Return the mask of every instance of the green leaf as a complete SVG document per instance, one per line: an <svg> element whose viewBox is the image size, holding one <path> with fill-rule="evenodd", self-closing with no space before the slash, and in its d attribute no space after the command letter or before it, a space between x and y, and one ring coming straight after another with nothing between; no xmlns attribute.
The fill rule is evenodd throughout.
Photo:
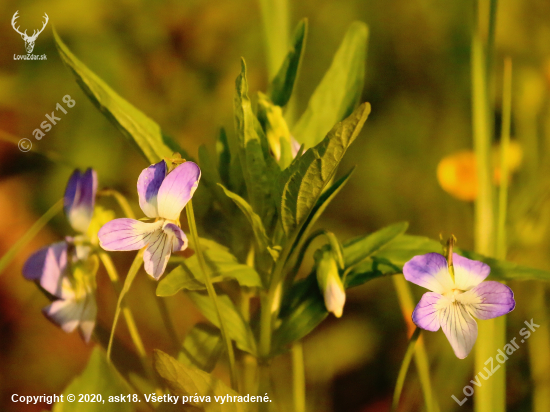
<svg viewBox="0 0 550 412"><path fill-rule="evenodd" d="M535 280L550 281L550 272L548 271L529 267L512 262L499 260L493 258L489 258L472 252L462 251L460 254L470 259L476 260L480 260L489 265L491 269L491 272L488 278L489 280L493 279L498 280Z"/></svg>
<svg viewBox="0 0 550 412"><path fill-rule="evenodd" d="M433 252L442 254L442 247L439 241L433 240L425 237L408 235L400 235L385 248L371 256L370 260L360 264L351 271L346 279L346 285L349 281L354 284L361 278L369 279L380 276L401 273L404 264L415 256ZM510 262L487 257L476 253L455 248L455 252L470 259L481 261L489 265L491 269L488 279L499 280L550 280L550 272L544 270L536 269Z"/></svg>
<svg viewBox="0 0 550 412"><path fill-rule="evenodd" d="M363 236L344 242L343 246L345 265L346 268L350 267L360 262L381 249L407 230L408 226L408 222L401 222L389 226L370 234Z"/></svg>
<svg viewBox="0 0 550 412"><path fill-rule="evenodd" d="M272 102L277 105L282 107L286 105L291 96L300 66L301 61L305 47L305 42L307 35L307 19L303 19L299 23L294 33L292 41L292 45L284 61L277 74L269 86L269 96Z"/></svg>
<svg viewBox="0 0 550 412"><path fill-rule="evenodd" d="M227 197L231 198L243 213L247 219L252 229L256 239L256 241L260 250L266 250L270 245L270 243L261 219L252 209L252 208L243 198L236 194L230 191L220 184L219 185L224 192Z"/></svg>
<svg viewBox="0 0 550 412"><path fill-rule="evenodd" d="M302 227L295 243L294 250L299 251L306 239L311 229L334 198L348 181L355 169L354 166L350 171L339 179L329 188L322 193Z"/></svg>
<svg viewBox="0 0 550 412"><path fill-rule="evenodd" d="M162 351L155 349L153 356L154 367L174 395L194 397L185 404L188 404L200 408L207 412L246 412L246 404L237 402L220 403L215 401L215 396L225 397L226 395L235 396L239 396L239 394L228 387L221 381L210 374L194 367L184 365ZM194 398L195 395L203 397L203 401L195 402ZM206 395L212 399L209 403L204 402Z"/></svg>
<svg viewBox="0 0 550 412"><path fill-rule="evenodd" d="M414 256L432 252L439 253L443 251L441 243L438 241L424 237L404 234L399 236L386 248L375 255L378 260L386 261L389 264L399 267L400 272L403 265ZM460 249L455 248L455 252L459 252Z"/></svg>
<svg viewBox="0 0 550 412"><path fill-rule="evenodd" d="M345 279L344 285L346 289L359 286L371 280L384 276L402 273L402 266L398 266L394 264L389 260L375 256L372 256L364 261L356 265L347 275Z"/></svg>
<svg viewBox="0 0 550 412"><path fill-rule="evenodd" d="M330 67L310 99L307 109L301 117L293 130L293 135L300 143L304 143L307 147L311 147L320 142L333 125L345 118L352 112L358 103L363 89L365 69L366 49L368 30L367 26L361 22L355 22L349 28L343 41L334 58Z"/></svg>
<svg viewBox="0 0 550 412"><path fill-rule="evenodd" d="M229 211L232 205L228 200L224 193L218 185L221 184L221 178L217 169L211 160L207 149L205 145L201 145L199 148L199 161L201 172L201 177L203 182L212 192L222 208Z"/></svg>
<svg viewBox="0 0 550 412"><path fill-rule="evenodd" d="M218 161L218 168L220 177L223 183L231 187L231 182L235 179L232 176L232 164L234 161L232 157L230 148L229 143L226 132L224 128L220 128L218 138L216 144L216 150ZM242 181L242 174L240 177Z"/></svg>
<svg viewBox="0 0 550 412"><path fill-rule="evenodd" d="M263 219L274 213L274 203L272 198L273 184L272 172L276 169L272 166L275 161L268 154L268 144L258 120L252 110L251 104L248 94L248 86L246 76L246 66L243 58L241 72L236 81L236 93L234 105L236 130L239 144L239 157L250 203L254 211Z"/></svg>
<svg viewBox="0 0 550 412"><path fill-rule="evenodd" d="M128 140L135 144L150 163L157 163L165 157L169 157L175 152L180 152L183 157L189 159L188 155L171 139L162 132L159 125L119 95L77 58L67 47L54 29L53 33L58 51L64 63L74 74L79 85L93 103L122 133Z"/></svg>
<svg viewBox="0 0 550 412"><path fill-rule="evenodd" d="M295 283L290 291L281 308L280 314L281 320L281 326L274 332L272 355L273 356L285 351L287 345L304 337L316 328L328 315L323 298L318 285L315 270L308 277Z"/></svg>
<svg viewBox="0 0 550 412"><path fill-rule="evenodd" d="M101 348L96 346L91 355L88 363L82 374L74 379L63 392L64 401L54 405L53 412L94 412L98 411L113 412L132 412L134 408L131 403L119 403L109 402L109 396L118 396L130 394L129 387L113 366L108 363L105 355ZM79 402L79 394L100 394L103 402ZM70 393L76 396L76 402L68 402L67 397Z"/></svg>
<svg viewBox="0 0 550 412"><path fill-rule="evenodd" d="M163 297L171 296L182 290L205 290L206 286L202 280L198 280L197 277L201 272L197 273L193 273L187 266L187 261L192 258L188 258L159 281L156 290L156 296ZM196 256L192 257L197 260Z"/></svg>
<svg viewBox="0 0 550 412"><path fill-rule="evenodd" d="M364 103L348 118L334 126L322 142L316 146L307 150L303 155L295 160L281 175L279 179L279 185L281 196L280 216L285 232L288 236L301 227L307 219L322 193L324 188L333 177L341 160L347 149L358 135L370 111L369 103Z"/></svg>
<svg viewBox="0 0 550 412"><path fill-rule="evenodd" d="M190 332L186 335L183 345L178 355L178 361L187 366L193 366L210 373L214 368L224 348L222 337L219 329L207 324L199 323L192 328Z"/></svg>
<svg viewBox="0 0 550 412"><path fill-rule="evenodd" d="M257 272L252 267L240 263L235 256L230 253L228 249L218 244L218 247L203 250L203 254L213 283L229 280L236 280L241 286L248 287L263 287L262 282ZM202 271L196 254L183 260L181 264L164 277L158 284L156 292L157 296L171 296L183 289L188 290L205 290L206 288Z"/></svg>
<svg viewBox="0 0 550 412"><path fill-rule="evenodd" d="M227 333L232 340L234 340L238 347L242 350L252 354L256 354L256 345L254 337L250 328L238 311L231 300L227 295L222 295L218 294L217 298L221 315L223 316L225 325L227 329ZM198 292L187 292L188 295L206 318L218 328L219 326L218 316L212 301L206 294Z"/></svg>

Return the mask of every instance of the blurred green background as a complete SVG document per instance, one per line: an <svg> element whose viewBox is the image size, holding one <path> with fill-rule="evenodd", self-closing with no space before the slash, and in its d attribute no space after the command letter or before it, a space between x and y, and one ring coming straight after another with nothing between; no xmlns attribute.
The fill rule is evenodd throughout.
<svg viewBox="0 0 550 412"><path fill-rule="evenodd" d="M220 125L233 130L233 93L242 55L247 61L251 96L268 85L264 38L259 3L255 0L120 1L90 0L23 1L3 0L0 5L0 255L4 254L48 208L62 196L67 179L74 167L97 169L101 187L114 187L136 201L135 177L147 164L87 99L57 55L51 31L53 25L71 50L117 92L160 124L193 157L202 143L212 148ZM365 21L370 29L363 100L372 103L372 112L359 138L345 159L341 172L358 165L353 178L328 209L321 224L346 239L403 219L410 222L409 232L434 238L455 233L461 248L473 249L473 204L453 198L438 185L436 170L441 158L471 147L470 50L473 2L421 0L289 0L290 28L304 17L309 17L309 35L297 88L295 111L300 114L327 68L348 26L355 20ZM495 129L499 131L502 61L506 55L514 59L512 136L523 150L523 161L511 184L508 233L509 259L549 271L550 181L550 2L545 0L499 1L494 67ZM386 411L407 341L407 324L403 318L391 279L379 279L350 292L342 320L329 319L305 341L305 355L309 411ZM35 395L59 393L86 364L90 350L76 334L67 335L50 323L39 313L48 300L21 275L22 264L32 251L66 235L69 228L61 214L0 275L0 411L42 411L44 405L28 406L10 403L11 394ZM517 335L524 320L533 318L542 327L508 362L508 411L531 411L535 389L550 401L550 373L533 377L529 370L534 363L549 364L548 331L545 284L512 283L518 306L508 318L508 340ZM462 362L456 359L442 333L425 333L436 393L442 410L471 411L472 400L460 407L450 398L453 393L461 400L462 387L473 377L473 354ZM148 349L171 350L157 309L149 297L156 285L149 279L140 275L129 297ZM22 30L40 27L44 11L50 16L49 25L36 41L34 54L47 54L47 61L14 61L13 54L25 54L24 43L9 23L17 9ZM168 300L182 336L202 316L182 294ZM39 142L31 134L67 93L77 102ZM104 273L99 272L99 324L109 329L116 299ZM289 410L288 355L274 362L275 396L281 399L281 410ZM404 394L403 411L422 410L422 399L414 367L410 370ZM28 137L37 152L21 153L14 143ZM119 328L120 337L131 347L125 328ZM130 257L125 254L116 261L128 266ZM424 292L414 286L416 299Z"/></svg>

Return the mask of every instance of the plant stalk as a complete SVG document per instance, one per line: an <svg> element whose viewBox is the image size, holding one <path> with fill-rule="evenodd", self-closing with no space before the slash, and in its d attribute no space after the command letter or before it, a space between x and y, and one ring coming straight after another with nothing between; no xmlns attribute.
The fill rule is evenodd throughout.
<svg viewBox="0 0 550 412"><path fill-rule="evenodd" d="M434 394L431 383L429 363L425 345L423 339L419 339L417 343L415 353L414 351L415 362L424 399L426 412L439 412L439 406ZM408 282L400 275L392 277L397 294L400 306L408 327L411 321L411 315L414 309L414 303L412 294Z"/></svg>
<svg viewBox="0 0 550 412"><path fill-rule="evenodd" d="M490 94L492 72L488 72L492 66L492 51L494 47L494 33L496 26L496 14L497 0L475 0L475 10L476 16L472 34L471 70L472 82L472 121L478 185L478 192L475 204L475 218L474 235L476 252L488 256L494 256L496 244L494 189L492 181L493 167L491 160L491 149L493 132L492 127L492 112ZM485 320L480 323L475 352L475 370L483 370L485 363L505 342L505 318ZM505 373L502 367L484 385L477 389L474 399L474 411L479 412L505 412ZM482 23L479 18L482 2L490 1L488 42L485 46L482 41L481 28Z"/></svg>
<svg viewBox="0 0 550 412"><path fill-rule="evenodd" d="M500 180L499 201L497 225L497 236L496 257L500 259L505 259L507 246L506 235L507 204L508 200L509 172L509 154L510 138L511 120L512 90L512 59L506 58L504 62L504 71L502 113L502 123L500 161Z"/></svg>
<svg viewBox="0 0 550 412"><path fill-rule="evenodd" d="M301 341L297 341L293 343L291 351L292 357L293 388L294 412L306 412L306 389L303 349L303 345Z"/></svg>
<svg viewBox="0 0 550 412"><path fill-rule="evenodd" d="M107 350L107 358L109 362L116 328L120 314L121 310L124 306L124 302L123 301L126 294L129 290L143 262L143 258L144 248L137 253L135 258L129 270L122 289L120 292L113 322L111 333Z"/></svg>
<svg viewBox="0 0 550 412"><path fill-rule="evenodd" d="M58 200L51 208L34 223L31 227L10 249L0 260L0 275L17 254L39 233L54 216L62 210L63 206L63 199Z"/></svg>
<svg viewBox="0 0 550 412"><path fill-rule="evenodd" d="M156 300L159 311L162 319L175 350L179 350L181 345L181 341L178 337L177 332L169 312L166 302L165 298L158 298L157 296Z"/></svg>
<svg viewBox="0 0 550 412"><path fill-rule="evenodd" d="M124 301L122 303L122 313L125 319L130 335L142 362L142 363L146 362L146 357L147 357L143 342L136 325L133 315L131 311ZM104 252L99 252L99 256L105 268L113 286L119 298L122 290L119 279L118 273L109 255Z"/></svg>
<svg viewBox="0 0 550 412"><path fill-rule="evenodd" d="M410 362L414 353L415 345L420 335L421 330L418 326L411 337L404 357L400 368L393 396L392 404L391 408L391 412L396 412L398 407L401 394Z"/></svg>
<svg viewBox="0 0 550 412"><path fill-rule="evenodd" d="M238 391L238 382L235 365L235 356L231 340L227 332L224 319L222 317L217 298L216 292L212 283L200 245L198 233L193 209L192 200L188 201L186 208L187 217L190 231L195 247L195 249L201 270L203 272L205 283L209 296L212 300L218 317L223 340L224 340L228 356L231 376L231 385L233 389Z"/></svg>

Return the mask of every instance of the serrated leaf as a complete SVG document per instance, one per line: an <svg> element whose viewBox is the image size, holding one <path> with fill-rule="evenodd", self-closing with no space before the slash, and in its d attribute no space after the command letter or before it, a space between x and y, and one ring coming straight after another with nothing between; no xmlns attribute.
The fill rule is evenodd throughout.
<svg viewBox="0 0 550 412"><path fill-rule="evenodd" d="M113 396L128 395L130 392L127 384L112 365L108 363L105 355L100 347L96 346L93 351L86 367L82 373L71 382L63 392L64 398L64 402L56 403L52 412L103 412L130 412L134 410L132 404L124 403L115 403L109 402L109 396ZM79 394L101 394L103 402L79 402ZM68 402L66 398L70 394L76 395L76 402Z"/></svg>
<svg viewBox="0 0 550 412"><path fill-rule="evenodd" d="M246 76L246 66L243 58L240 76L236 78L236 92L234 104L236 132L239 144L239 157L248 195L248 199L254 211L264 220L274 213L274 205L272 197L272 176L274 160L268 154L268 144L258 120L254 114L248 94L248 86Z"/></svg>
<svg viewBox="0 0 550 412"><path fill-rule="evenodd" d="M222 189L226 196L233 200L233 201L240 209L247 219L252 229L255 236L256 241L260 250L267 250L270 244L268 237L260 216L253 211L251 206L244 199L238 195L230 191L220 184L221 189Z"/></svg>
<svg viewBox="0 0 550 412"><path fill-rule="evenodd" d="M214 368L224 348L222 337L219 329L210 325L199 323L192 328L186 335L178 356L177 360L187 366L193 366L210 373Z"/></svg>
<svg viewBox="0 0 550 412"><path fill-rule="evenodd" d="M204 409L205 412L246 412L245 404L231 402L222 404L215 401L215 396L238 396L239 394L228 387L221 381L210 374L194 367L184 365L162 351L155 349L153 356L153 361L155 369L167 385L172 393L178 396L187 396L194 397L195 395L204 397L208 396L212 399L210 403L202 402L196 402L192 399L188 404Z"/></svg>
<svg viewBox="0 0 550 412"><path fill-rule="evenodd" d="M282 107L286 105L291 97L305 47L305 41L307 37L307 19L303 19L299 23L295 30L290 49L282 65L270 85L268 94L272 102L277 105Z"/></svg>
<svg viewBox="0 0 550 412"><path fill-rule="evenodd" d="M240 263L235 256L230 253L228 249L220 245L216 244L218 246L203 249L203 254L213 283L229 280L236 280L241 286L248 287L257 287L259 288L263 286L259 275L253 268L247 265ZM188 258L182 260L181 264L164 277L158 284L156 292L157 296L171 296L183 289L188 290L205 290L204 277L196 254ZM202 246L204 239L201 239ZM213 245L216 242L210 241Z"/></svg>
<svg viewBox="0 0 550 412"><path fill-rule="evenodd" d="M297 251L300 250L308 235L311 229L334 198L340 191L348 181L355 169L355 167L350 170L350 171L335 182L331 187L324 191L317 201L310 214L303 225L298 235L293 249Z"/></svg>
<svg viewBox="0 0 550 412"><path fill-rule="evenodd" d="M295 160L281 175L279 179L279 185L281 196L281 204L280 209L281 219L285 233L289 235L301 227L308 217L316 204L328 182L332 179L337 168L347 149L358 135L370 111L369 103L364 103L348 118L334 126L322 142L316 146L307 150L303 155Z"/></svg>
<svg viewBox="0 0 550 412"><path fill-rule="evenodd" d="M293 130L293 135L300 143L304 143L308 147L312 147L320 142L333 125L345 118L352 112L358 103L363 89L365 71L366 49L368 30L367 26L361 22L355 22L350 27L332 62L330 67L311 97L306 110L297 123Z"/></svg>
<svg viewBox="0 0 550 412"><path fill-rule="evenodd" d="M190 159L188 155L171 139L162 132L159 125L123 98L112 89L73 54L63 42L54 28L53 33L57 48L63 62L73 73L79 85L92 102L119 130L123 135L137 147L150 163L155 163L166 157L170 157L173 152L180 152L184 158Z"/></svg>
<svg viewBox="0 0 550 412"><path fill-rule="evenodd" d="M254 337L250 328L238 311L234 304L228 296L218 294L217 298L221 314L223 317L227 332L230 338L235 341L236 345L242 350L252 354L256 354L256 345ZM219 323L218 316L213 303L209 296L203 293L190 291L187 294L207 319L216 326L219 327Z"/></svg>

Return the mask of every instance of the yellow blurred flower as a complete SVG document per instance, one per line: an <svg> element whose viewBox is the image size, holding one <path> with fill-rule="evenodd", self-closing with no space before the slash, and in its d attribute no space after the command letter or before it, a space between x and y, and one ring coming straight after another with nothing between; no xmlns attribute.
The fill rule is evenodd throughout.
<svg viewBox="0 0 550 412"><path fill-rule="evenodd" d="M437 178L440 185L447 193L460 200L467 201L472 201L476 199L477 195L477 173L475 155L473 151L469 150L464 150L445 157L439 162L437 169ZM523 155L521 147L517 142L511 140L509 148L507 159L510 174L518 170L521 165ZM500 155L500 146L496 145L493 150L492 156L494 168L494 183L500 186L501 178Z"/></svg>

